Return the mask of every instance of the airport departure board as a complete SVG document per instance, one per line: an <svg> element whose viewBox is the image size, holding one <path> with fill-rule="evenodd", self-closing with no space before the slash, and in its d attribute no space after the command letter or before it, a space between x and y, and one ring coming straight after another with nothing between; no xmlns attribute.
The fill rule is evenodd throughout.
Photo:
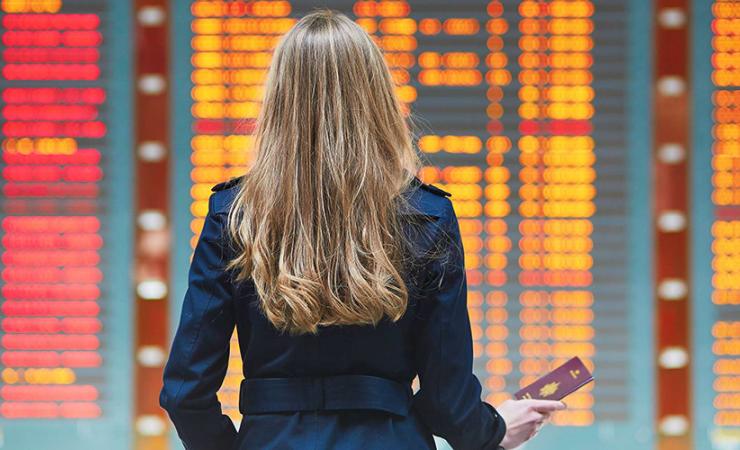
<svg viewBox="0 0 740 450"><path fill-rule="evenodd" d="M569 406L527 446L527 450L550 450L554 442L567 442L570 450L654 448L656 442L654 329L652 123L654 12L650 3L637 0L392 0L372 1L194 0L170 2L172 166L170 184L173 230L170 326L174 333L185 291L190 258L205 216L211 185L244 173L254 157L252 133L272 48L299 17L320 5L343 11L370 33L385 51L402 101L419 137L415 142L426 163L420 178L451 192L464 240L476 371L488 401L496 405L539 374L578 354L593 372L596 381L566 399ZM133 197L132 102L133 1L104 0L0 1L0 149L0 449L130 449L134 436L132 322ZM735 449L740 441L740 125L740 2L729 0L693 0L690 13L692 129L690 193L691 279L692 436L695 449ZM238 386L242 377L238 346L233 339L229 371L219 396L227 413L238 423ZM171 448L182 448L173 432Z"/></svg>
<svg viewBox="0 0 740 450"><path fill-rule="evenodd" d="M114 38L115 29L125 27L128 14L124 3L88 0L60 1L2 2L0 16L0 68L1 140L0 263L0 448L18 449L45 448L127 448L132 384L130 380L130 295L128 266L131 239L112 239L125 236L132 220L128 203L130 187L127 108L125 61L129 53L124 41ZM122 22L118 26L110 21L115 14Z"/></svg>
<svg viewBox="0 0 740 450"><path fill-rule="evenodd" d="M726 0L699 3L693 28L695 53L693 78L696 86L693 96L694 110L694 153L692 167L692 199L695 225L693 234L693 272L694 288L692 309L694 360L694 400L696 423L696 448L738 448L740 444L740 3Z"/></svg>
<svg viewBox="0 0 740 450"><path fill-rule="evenodd" d="M653 444L652 345L650 255L650 207L645 196L650 192L648 106L649 18L630 9L630 3L619 0L519 1L427 0L423 1L231 2L197 1L175 17L175 124L183 132L178 135L175 189L176 209L183 212L178 229L191 246L176 253L177 289L185 290L186 265L206 213L211 185L244 173L254 157L252 129L259 110L264 80L276 39L316 5L342 10L376 38L386 54L400 97L416 128L416 144L426 163L420 178L449 191L460 222L468 272L468 303L474 341L475 371L483 385L485 398L495 405L535 378L578 354L597 380L567 398L569 408L555 415L552 423L527 448L548 449L552 439L568 439L570 449L649 447ZM219 396L226 412L238 423L238 386L242 378L239 351L234 338L229 371Z"/></svg>
<svg viewBox="0 0 740 450"><path fill-rule="evenodd" d="M712 343L711 349L715 357L713 368L713 403L715 410L712 416L712 422L720 434L735 427L735 438L740 432L740 375L740 38L740 5L734 2L719 1L712 4L712 67L711 82L714 88L711 97L713 108L712 118L711 177L712 191L710 199L715 212L711 226L712 246L712 293L705 303L715 311L715 320L711 327Z"/></svg>

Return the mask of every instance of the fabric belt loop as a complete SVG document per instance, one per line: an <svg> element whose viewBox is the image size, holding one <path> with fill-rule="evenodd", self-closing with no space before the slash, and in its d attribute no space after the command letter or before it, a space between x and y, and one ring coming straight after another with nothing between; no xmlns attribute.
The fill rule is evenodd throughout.
<svg viewBox="0 0 740 450"><path fill-rule="evenodd" d="M246 398L244 394L245 392L245 385L247 380L246 379L242 379L240 383L240 392L239 396L238 405L239 411L243 413L245 409L245 398Z"/></svg>
<svg viewBox="0 0 740 450"><path fill-rule="evenodd" d="M319 410L324 409L325 402L324 398L325 396L323 383L323 379L320 377L314 377L309 379L308 388L308 397L309 409L315 410Z"/></svg>
<svg viewBox="0 0 740 450"><path fill-rule="evenodd" d="M318 386L319 395L318 402L318 409L324 409L326 405L326 395L324 383L325 379L322 377L318 377L320 378L316 378Z"/></svg>

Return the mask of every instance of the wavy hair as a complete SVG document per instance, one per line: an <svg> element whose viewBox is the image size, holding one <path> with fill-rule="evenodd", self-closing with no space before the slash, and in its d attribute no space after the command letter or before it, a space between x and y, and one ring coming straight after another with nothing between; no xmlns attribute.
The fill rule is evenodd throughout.
<svg viewBox="0 0 740 450"><path fill-rule="evenodd" d="M304 16L282 37L273 54L266 81L264 95L255 130L256 160L239 185L228 218L229 235L238 252L226 267L237 271L237 281L251 278L259 295L260 308L274 327L292 334L317 333L319 325L377 324L384 316L396 321L406 312L409 291L401 275L405 241L400 219L404 191L421 168L421 159L414 147L408 119L396 95L396 86L381 50L369 34L345 15L330 9L319 9Z"/></svg>

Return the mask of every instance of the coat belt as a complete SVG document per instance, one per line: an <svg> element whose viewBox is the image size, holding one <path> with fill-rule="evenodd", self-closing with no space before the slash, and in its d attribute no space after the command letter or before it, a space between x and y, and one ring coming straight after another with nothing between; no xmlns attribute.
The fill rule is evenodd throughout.
<svg viewBox="0 0 740 450"><path fill-rule="evenodd" d="M240 388L239 409L242 414L250 414L318 410L361 409L369 409L380 410L404 416L408 413L413 393L410 383L402 383L391 379L367 375L336 375L338 376L287 378L250 378L242 380Z"/></svg>

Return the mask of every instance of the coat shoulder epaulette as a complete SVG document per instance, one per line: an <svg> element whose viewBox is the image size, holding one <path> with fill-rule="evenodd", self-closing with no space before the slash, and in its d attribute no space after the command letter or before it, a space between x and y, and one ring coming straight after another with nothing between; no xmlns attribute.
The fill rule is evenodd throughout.
<svg viewBox="0 0 740 450"><path fill-rule="evenodd" d="M412 184L416 185L425 190L440 196L447 197L451 197L451 193L431 184L423 183L418 177L414 177Z"/></svg>
<svg viewBox="0 0 740 450"><path fill-rule="evenodd" d="M211 188L211 191L215 192L231 188L232 187L237 185L241 180L244 176L244 175L236 177L235 177L223 182L219 183L215 185Z"/></svg>

